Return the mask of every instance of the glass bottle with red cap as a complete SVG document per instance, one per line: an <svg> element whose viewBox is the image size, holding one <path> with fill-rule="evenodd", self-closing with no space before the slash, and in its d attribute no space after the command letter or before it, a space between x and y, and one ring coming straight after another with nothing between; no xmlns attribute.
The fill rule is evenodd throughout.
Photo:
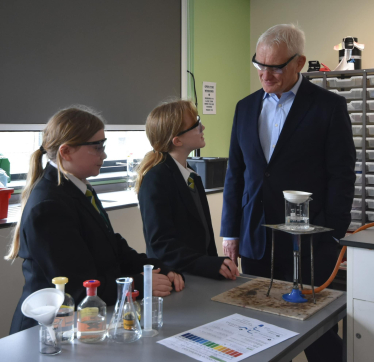
<svg viewBox="0 0 374 362"><path fill-rule="evenodd" d="M97 343L103 341L106 336L106 304L102 299L97 296L97 289L100 285L100 281L96 280L86 280L83 284L87 291L87 295L77 307L78 314L77 321L77 339L85 343Z"/></svg>

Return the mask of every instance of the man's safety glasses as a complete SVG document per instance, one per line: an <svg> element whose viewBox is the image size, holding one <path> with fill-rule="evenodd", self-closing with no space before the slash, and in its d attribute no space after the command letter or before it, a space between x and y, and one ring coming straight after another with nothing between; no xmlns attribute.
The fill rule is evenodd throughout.
<svg viewBox="0 0 374 362"><path fill-rule="evenodd" d="M182 131L176 135L179 136L180 136L193 129L197 127L199 127L199 133L203 133L201 132L203 131L201 121L199 116L197 116L197 122L191 127L186 130Z"/></svg>
<svg viewBox="0 0 374 362"><path fill-rule="evenodd" d="M253 64L258 70L263 71L267 70L267 71L278 74L282 74L283 72L283 68L284 68L298 55L297 53L289 59L286 63L278 65L269 65L260 63L256 61L255 56L256 58L256 53L255 53L252 59L252 62Z"/></svg>
<svg viewBox="0 0 374 362"><path fill-rule="evenodd" d="M100 155L104 153L105 152L106 138L101 140L90 142L81 143L75 146L92 146L92 147L95 151L97 155Z"/></svg>

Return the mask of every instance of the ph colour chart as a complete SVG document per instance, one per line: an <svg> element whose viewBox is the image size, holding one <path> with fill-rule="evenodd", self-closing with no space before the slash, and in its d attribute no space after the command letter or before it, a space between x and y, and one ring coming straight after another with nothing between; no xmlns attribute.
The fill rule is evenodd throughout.
<svg viewBox="0 0 374 362"><path fill-rule="evenodd" d="M190 341L198 344L215 350L227 355L234 357L238 357L242 355L243 354L239 352L226 347L208 340L202 338L190 333L185 333L180 337L188 339Z"/></svg>
<svg viewBox="0 0 374 362"><path fill-rule="evenodd" d="M237 314L232 315L165 339L158 342L163 345L178 352L189 356L199 361L222 362L234 362L242 360L297 335L297 333L254 319Z"/></svg>

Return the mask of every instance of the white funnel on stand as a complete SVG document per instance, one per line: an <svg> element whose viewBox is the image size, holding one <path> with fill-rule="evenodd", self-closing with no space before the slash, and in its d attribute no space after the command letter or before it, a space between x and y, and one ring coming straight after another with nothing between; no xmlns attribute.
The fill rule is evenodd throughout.
<svg viewBox="0 0 374 362"><path fill-rule="evenodd" d="M34 319L41 324L45 325L48 329L52 339L54 342L56 339L52 325L57 313L63 302L65 297L63 292L54 288L46 288L40 290L33 293L25 299L21 307L22 313L27 317Z"/></svg>
<svg viewBox="0 0 374 362"><path fill-rule="evenodd" d="M300 191L283 191L284 197L286 200L292 203L300 204L308 200L308 198L313 194L311 193Z"/></svg>

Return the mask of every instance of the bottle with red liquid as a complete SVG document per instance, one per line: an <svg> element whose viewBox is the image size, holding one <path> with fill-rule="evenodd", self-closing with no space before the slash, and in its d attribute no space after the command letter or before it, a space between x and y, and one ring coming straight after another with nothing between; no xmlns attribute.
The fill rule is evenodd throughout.
<svg viewBox="0 0 374 362"><path fill-rule="evenodd" d="M87 343L97 343L103 341L106 337L106 304L102 299L97 296L97 289L100 285L100 281L96 280L88 280L83 283L83 285L87 290L87 295L77 307L78 314L77 321L77 338L80 342Z"/></svg>

